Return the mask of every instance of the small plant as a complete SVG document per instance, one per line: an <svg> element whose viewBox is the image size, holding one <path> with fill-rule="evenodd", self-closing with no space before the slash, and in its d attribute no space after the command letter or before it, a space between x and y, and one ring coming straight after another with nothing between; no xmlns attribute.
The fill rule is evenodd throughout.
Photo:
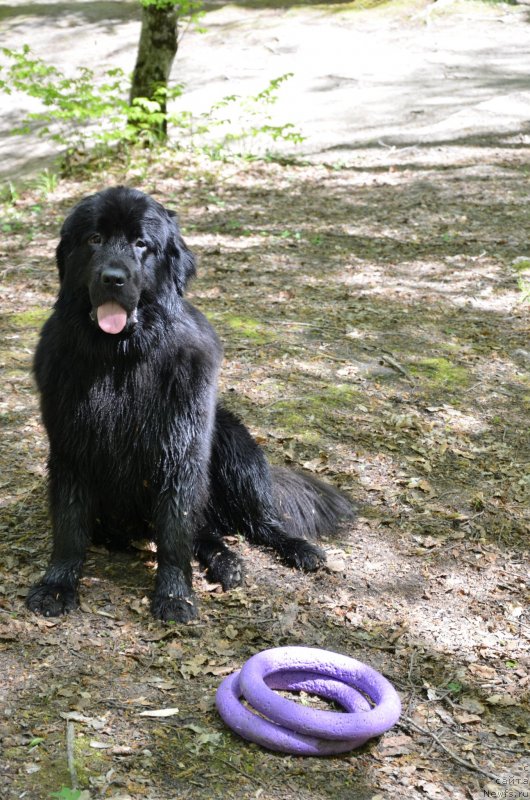
<svg viewBox="0 0 530 800"><path fill-rule="evenodd" d="M12 132L16 134L29 134L37 125L39 137L47 137L66 149L66 163L79 154L116 147L126 148L136 143L152 148L161 143L158 132L164 127L177 134L180 149L199 150L214 159L222 159L235 154L256 157L256 148L268 153L267 143L280 141L298 143L304 139L291 123L276 125L272 123L270 108L277 100L279 87L293 74L288 73L270 81L267 87L254 96L246 97L228 95L213 105L208 111L196 116L185 110L165 110L182 96L183 86L179 83L170 88L160 86L151 98L137 97L130 105L127 99L129 79L120 68L106 70L101 79L97 79L94 70L79 66L73 75L67 76L57 68L32 55L28 44L20 50L1 49L9 64L0 67L0 90L8 94L20 92L41 101L44 109L28 113L22 125ZM45 171L41 177L40 189L47 194L57 186L53 175Z"/></svg>
<svg viewBox="0 0 530 800"><path fill-rule="evenodd" d="M20 196L16 186L10 179L3 188L2 193L0 200L7 203L12 206L14 206L20 198Z"/></svg>
<svg viewBox="0 0 530 800"><path fill-rule="evenodd" d="M35 187L42 195L46 196L54 192L58 185L59 177L57 173L51 171L46 167L36 178L34 182Z"/></svg>
<svg viewBox="0 0 530 800"><path fill-rule="evenodd" d="M280 141L298 144L305 139L292 123L277 125L272 124L272 116L268 109L277 102L279 88L286 81L292 77L293 73L287 73L270 81L267 87L255 95L246 97L235 95L227 95L211 107L208 111L201 114L197 120L189 119L192 130L192 136L199 148L213 159L225 159L229 154L246 155L253 158L268 154L268 147L271 140L275 142ZM261 149L262 153L256 153Z"/></svg>
<svg viewBox="0 0 530 800"><path fill-rule="evenodd" d="M140 0L140 3L143 7L156 6L164 8L170 3L178 7L179 18L186 20L186 26L183 32L179 37L179 41L185 33L190 24L199 32L205 32L205 30L199 26L199 21L206 13L203 8L203 4L202 0Z"/></svg>
<svg viewBox="0 0 530 800"><path fill-rule="evenodd" d="M95 84L93 71L85 67L79 67L73 77L67 77L55 67L47 64L40 58L32 57L28 46L24 45L20 52L3 48L2 52L11 62L2 71L6 79L0 79L0 89L9 94L17 90L42 102L44 110L28 114L24 123L14 133L28 133L35 122L41 124L39 135L46 136L62 145L67 145L72 149L82 149L90 136L86 126L99 120L105 120L105 130L95 130L92 135L94 139L111 137L118 122L121 126L121 109L115 107L115 100L120 91L123 75L121 70L112 70L105 73L106 83Z"/></svg>
<svg viewBox="0 0 530 800"><path fill-rule="evenodd" d="M517 284L519 289L522 294L522 302L530 302L530 258L526 257L519 257L513 262L512 266L516 273L517 279Z"/></svg>
<svg viewBox="0 0 530 800"><path fill-rule="evenodd" d="M139 141L150 144L161 119L162 98L173 99L181 93L182 87L178 85L169 90L161 86L152 99L136 98L130 106L126 98L129 81L122 69L117 68L107 70L98 82L92 69L79 66L73 76L68 77L57 68L32 55L28 46L24 45L20 52L3 48L1 52L11 61L0 73L0 91L10 94L15 90L42 101L44 110L28 113L22 125L12 131L16 134L28 134L35 125L39 126L39 136L48 138L66 148L67 158L75 153L83 153L94 147L106 147Z"/></svg>

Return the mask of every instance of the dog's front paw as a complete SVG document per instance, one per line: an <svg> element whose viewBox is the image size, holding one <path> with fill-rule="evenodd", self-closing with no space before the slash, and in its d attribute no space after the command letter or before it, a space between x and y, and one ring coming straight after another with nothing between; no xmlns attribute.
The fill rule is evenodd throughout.
<svg viewBox="0 0 530 800"><path fill-rule="evenodd" d="M28 609L34 612L47 617L55 617L64 614L78 607L78 602L76 590L69 585L56 583L39 583L31 587L25 601Z"/></svg>
<svg viewBox="0 0 530 800"><path fill-rule="evenodd" d="M198 617L198 606L193 594L185 597L157 592L153 597L151 608L153 616L158 619L169 622L188 623Z"/></svg>
<svg viewBox="0 0 530 800"><path fill-rule="evenodd" d="M285 543L282 555L284 560L287 564L300 570L309 572L318 570L326 561L326 554L322 549L303 539L299 538L292 538Z"/></svg>

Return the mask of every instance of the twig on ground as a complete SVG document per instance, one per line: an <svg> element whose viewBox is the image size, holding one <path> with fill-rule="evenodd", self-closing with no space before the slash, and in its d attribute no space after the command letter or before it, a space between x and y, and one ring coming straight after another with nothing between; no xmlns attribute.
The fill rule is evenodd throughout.
<svg viewBox="0 0 530 800"><path fill-rule="evenodd" d="M406 717L397 725L407 730L407 724L421 733L429 737L457 763L465 768L478 773L492 780L497 783L501 782L500 777L477 766L470 761L463 758L446 746L436 734L429 730L423 728L418 725L408 717Z"/></svg>
<svg viewBox="0 0 530 800"><path fill-rule="evenodd" d="M380 360L396 371L404 376L411 384L415 384L414 378L402 367L390 354L382 353L380 355Z"/></svg>
<svg viewBox="0 0 530 800"><path fill-rule="evenodd" d="M266 409L270 408L275 405L283 403L287 403L302 402L308 398L299 396L301 397L279 398L272 401L261 406L262 409Z"/></svg>
<svg viewBox="0 0 530 800"><path fill-rule="evenodd" d="M70 775L71 785L73 790L78 789L78 778L75 764L74 747L75 729L73 720L67 717L66 724L66 740L67 762L68 770Z"/></svg>
<svg viewBox="0 0 530 800"><path fill-rule="evenodd" d="M416 650L412 649L411 655L410 657L408 673L407 677L409 685L413 685L412 676L413 670L414 672L415 664Z"/></svg>
<svg viewBox="0 0 530 800"><path fill-rule="evenodd" d="M369 647L369 648L382 651L395 652L396 648L396 644L385 645L381 645L366 639L362 639L353 635L352 638L355 642L360 644L363 647Z"/></svg>
<svg viewBox="0 0 530 800"><path fill-rule="evenodd" d="M228 761L217 756L213 756L215 760L231 768L244 777L256 786L261 787L261 783L256 780L256 779L234 764Z"/></svg>
<svg viewBox="0 0 530 800"><path fill-rule="evenodd" d="M503 747L499 745L493 744L489 741L487 743L487 748L503 752L520 755L521 756L530 755L530 749L523 747L513 748ZM469 736L465 736L454 731L452 733L455 737L464 741L469 745L472 741Z"/></svg>
<svg viewBox="0 0 530 800"><path fill-rule="evenodd" d="M382 147L390 151L398 153L402 153L408 151L413 151L417 149L417 145L409 145L401 147L398 147L394 145L385 143L382 139L378 140L378 144Z"/></svg>

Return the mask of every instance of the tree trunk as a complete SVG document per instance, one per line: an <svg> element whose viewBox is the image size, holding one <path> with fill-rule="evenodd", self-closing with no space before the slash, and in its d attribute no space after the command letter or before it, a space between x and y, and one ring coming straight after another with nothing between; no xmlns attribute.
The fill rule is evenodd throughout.
<svg viewBox="0 0 530 800"><path fill-rule="evenodd" d="M160 2L155 5L142 6L142 22L141 33L136 64L134 69L129 100L131 104L135 98L141 98L153 99L157 89L167 86L173 61L177 52L178 42L177 38L178 26L178 6L173 2ZM167 122L165 119L155 131L160 138L165 138L167 133ZM162 112L166 113L166 100L163 94L156 97L160 103Z"/></svg>

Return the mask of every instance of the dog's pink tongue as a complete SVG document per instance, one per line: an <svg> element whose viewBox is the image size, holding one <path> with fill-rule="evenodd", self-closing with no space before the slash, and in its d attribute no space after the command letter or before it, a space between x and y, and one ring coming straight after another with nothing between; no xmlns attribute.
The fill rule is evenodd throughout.
<svg viewBox="0 0 530 800"><path fill-rule="evenodd" d="M111 334L118 334L124 329L127 323L127 314L125 310L116 303L111 301L103 304L97 308L97 318L99 326L104 332Z"/></svg>

